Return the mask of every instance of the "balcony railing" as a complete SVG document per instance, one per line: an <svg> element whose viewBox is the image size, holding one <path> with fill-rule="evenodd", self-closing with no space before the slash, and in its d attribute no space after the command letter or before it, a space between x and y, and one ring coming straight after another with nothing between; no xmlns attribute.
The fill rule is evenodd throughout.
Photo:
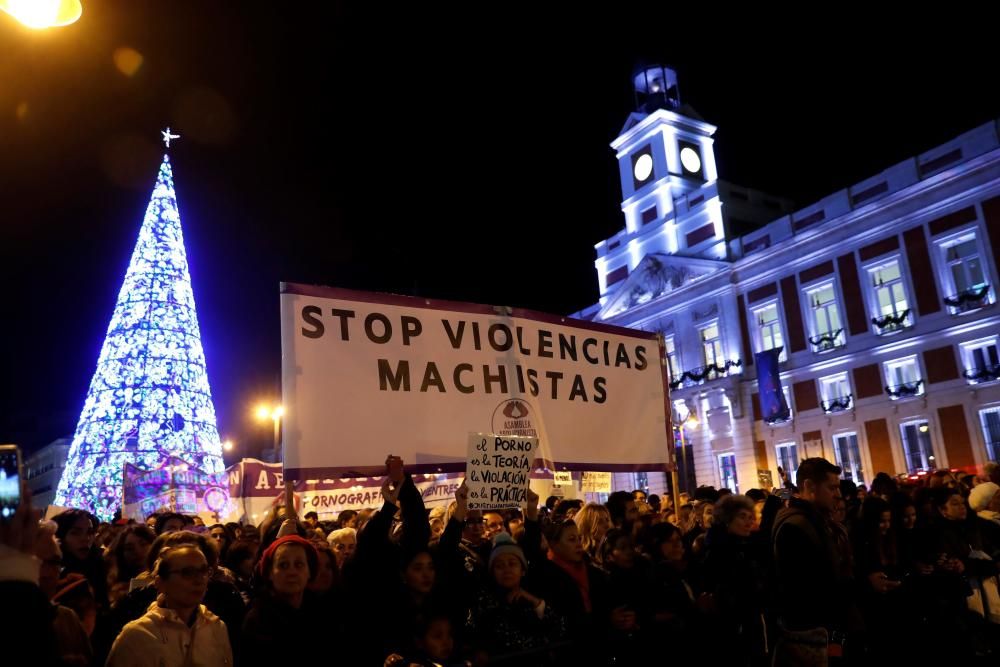
<svg viewBox="0 0 1000 667"><path fill-rule="evenodd" d="M852 407L853 403L853 397L850 393L846 395L838 397L834 397L827 400L821 401L821 406L825 413L829 414L846 411Z"/></svg>
<svg viewBox="0 0 1000 667"><path fill-rule="evenodd" d="M762 421L771 426L778 426L790 423L792 419L791 411L787 408L782 412L773 415L765 416Z"/></svg>
<svg viewBox="0 0 1000 667"><path fill-rule="evenodd" d="M720 365L716 364L711 364L685 371L674 381L670 383L670 389L677 389L683 386L687 387L700 385L706 382L725 377L731 374L730 369L742 367L742 360L727 360L724 364Z"/></svg>
<svg viewBox="0 0 1000 667"><path fill-rule="evenodd" d="M951 308L953 314L960 314L972 311L989 305L989 296L990 284L986 284L976 287L970 288L956 294L944 298L944 303Z"/></svg>
<svg viewBox="0 0 1000 667"><path fill-rule="evenodd" d="M815 353L823 353L843 346L845 342L842 336L843 328L831 332L815 336L808 339L813 348Z"/></svg>
<svg viewBox="0 0 1000 667"><path fill-rule="evenodd" d="M922 387L924 383L923 379L919 379L914 381L885 387L887 393L892 399L907 398L916 396L922 393Z"/></svg>
<svg viewBox="0 0 1000 667"><path fill-rule="evenodd" d="M912 326L909 316L910 310L906 309L895 315L891 313L879 318L871 318L871 322L876 327L878 335L885 335L903 330Z"/></svg>
<svg viewBox="0 0 1000 667"><path fill-rule="evenodd" d="M964 371L963 375L970 383L975 384L997 381L1000 377L1000 364L993 364L983 367L969 368Z"/></svg>

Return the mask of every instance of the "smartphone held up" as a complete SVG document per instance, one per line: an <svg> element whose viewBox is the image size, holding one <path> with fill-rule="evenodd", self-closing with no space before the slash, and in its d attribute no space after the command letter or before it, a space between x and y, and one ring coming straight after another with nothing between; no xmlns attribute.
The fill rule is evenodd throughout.
<svg viewBox="0 0 1000 667"><path fill-rule="evenodd" d="M8 520L14 515L21 501L22 463L20 448L15 445L0 445L0 519Z"/></svg>

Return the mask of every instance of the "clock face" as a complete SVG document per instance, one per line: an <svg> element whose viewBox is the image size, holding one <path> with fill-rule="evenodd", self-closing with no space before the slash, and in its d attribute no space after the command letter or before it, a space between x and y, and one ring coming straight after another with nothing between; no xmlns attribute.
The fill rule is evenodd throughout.
<svg viewBox="0 0 1000 667"><path fill-rule="evenodd" d="M653 169L653 161L651 155L647 153L645 153L638 156L635 161L633 171L636 181L640 182L644 182L651 176Z"/></svg>
<svg viewBox="0 0 1000 667"><path fill-rule="evenodd" d="M680 152L680 159L684 170L690 173L701 173L701 160L697 150L689 146L684 146Z"/></svg>

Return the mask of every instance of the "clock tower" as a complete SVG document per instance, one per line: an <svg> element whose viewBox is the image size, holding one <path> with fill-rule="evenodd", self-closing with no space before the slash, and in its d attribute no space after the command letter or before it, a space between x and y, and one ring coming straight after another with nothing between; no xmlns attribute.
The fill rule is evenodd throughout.
<svg viewBox="0 0 1000 667"><path fill-rule="evenodd" d="M693 109L682 104L676 71L661 64L639 67L632 76L635 105L620 134L611 144L618 160L625 229L598 245L598 269L602 299L633 271L645 256L652 254L678 255L717 260L727 259L718 189L713 136L718 128L703 121Z"/></svg>

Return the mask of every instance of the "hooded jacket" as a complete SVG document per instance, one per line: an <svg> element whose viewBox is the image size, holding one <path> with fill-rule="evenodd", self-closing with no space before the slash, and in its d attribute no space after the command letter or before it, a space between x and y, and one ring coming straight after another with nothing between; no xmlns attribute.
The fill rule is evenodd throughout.
<svg viewBox="0 0 1000 667"><path fill-rule="evenodd" d="M174 610L162 607L155 601L143 617L127 624L113 644L106 667L160 667L227 666L233 664L233 658L225 623L203 605L199 605L194 623L190 627Z"/></svg>

